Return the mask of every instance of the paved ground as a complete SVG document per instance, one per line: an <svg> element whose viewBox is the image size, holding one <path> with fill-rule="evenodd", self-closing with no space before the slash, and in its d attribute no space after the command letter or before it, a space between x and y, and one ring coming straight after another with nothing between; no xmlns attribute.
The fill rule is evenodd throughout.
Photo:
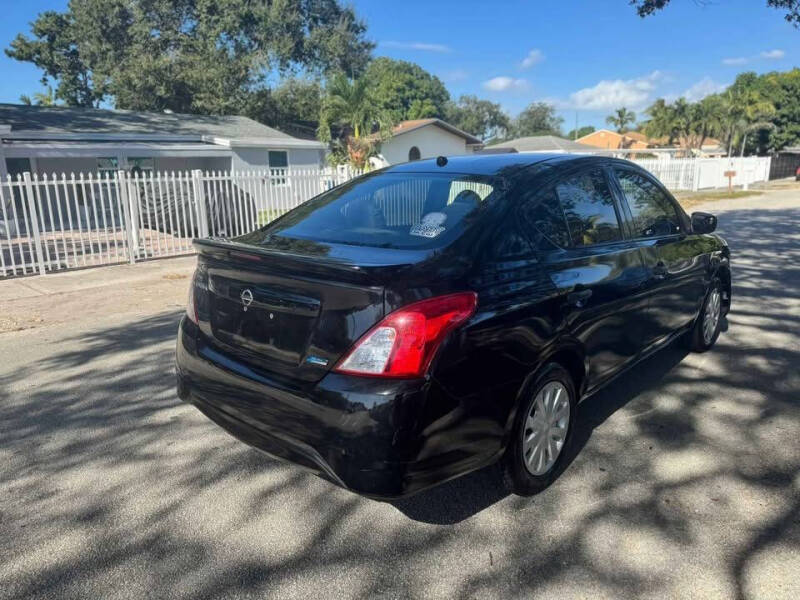
<svg viewBox="0 0 800 600"><path fill-rule="evenodd" d="M530 500L500 494L491 468L399 503L385 504L356 497L294 467L265 457L227 436L174 395L172 369L173 338L191 267L186 259L43 278L0 283L0 315L16 319L0 339L0 598L184 598L243 597L317 598L350 597L743 598L800 599L800 190L790 189L708 207L720 214L720 228L734 249L734 306L715 351L692 356L670 347L585 404L579 421L579 452L556 485ZM130 287L102 285L134 274L139 279ZM69 291L79 279L87 289Z"/></svg>

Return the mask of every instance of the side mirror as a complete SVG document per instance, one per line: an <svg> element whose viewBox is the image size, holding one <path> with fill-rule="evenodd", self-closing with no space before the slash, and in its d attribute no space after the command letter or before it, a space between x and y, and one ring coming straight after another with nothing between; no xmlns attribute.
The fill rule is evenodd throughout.
<svg viewBox="0 0 800 600"><path fill-rule="evenodd" d="M691 216L691 223L693 232L703 234L711 233L716 230L717 224L717 217L709 213L701 212L694 212Z"/></svg>

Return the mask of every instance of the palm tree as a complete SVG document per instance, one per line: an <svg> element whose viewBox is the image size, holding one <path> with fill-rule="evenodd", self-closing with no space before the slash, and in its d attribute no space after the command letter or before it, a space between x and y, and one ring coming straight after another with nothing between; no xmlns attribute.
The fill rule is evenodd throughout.
<svg viewBox="0 0 800 600"><path fill-rule="evenodd" d="M388 112L379 107L372 97L366 77L351 80L342 75L336 75L329 80L322 106L318 136L323 141L331 141L331 125L338 125L346 142L348 154L353 165L360 168L364 166L375 144L391 127L391 117ZM378 135L372 135L376 128Z"/></svg>
<svg viewBox="0 0 800 600"><path fill-rule="evenodd" d="M671 146L678 134L677 130L676 115L673 107L667 103L663 98L659 98L646 111L651 118L646 122L644 129L645 134L650 138L656 138L667 137L667 145Z"/></svg>
<svg viewBox="0 0 800 600"><path fill-rule="evenodd" d="M54 106L57 104L54 90L51 86L46 86L46 92L38 92L34 93L32 98L29 96L24 94L20 96L20 103L27 105L50 106Z"/></svg>
<svg viewBox="0 0 800 600"><path fill-rule="evenodd" d="M628 129L628 125L634 123L636 119L636 116L634 112L630 111L624 107L623 107L616 110L614 114L607 117L606 119L606 123L615 127L618 133L625 133Z"/></svg>
<svg viewBox="0 0 800 600"><path fill-rule="evenodd" d="M719 135L723 129L724 105L721 97L715 94L706 97L693 105L693 111L692 126L695 137L697 148L701 148L707 137Z"/></svg>
<svg viewBox="0 0 800 600"><path fill-rule="evenodd" d="M741 132L741 154L743 155L748 135L751 132L770 128L774 126L767 121L776 111L775 106L755 89L733 86L722 96L724 112L724 123L727 135L728 156L732 156L735 136Z"/></svg>

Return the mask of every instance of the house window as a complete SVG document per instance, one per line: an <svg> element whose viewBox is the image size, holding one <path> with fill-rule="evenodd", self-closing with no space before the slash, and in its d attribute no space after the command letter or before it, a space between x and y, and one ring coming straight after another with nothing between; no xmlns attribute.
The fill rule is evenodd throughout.
<svg viewBox="0 0 800 600"><path fill-rule="evenodd" d="M154 170L154 158L150 157L128 157L128 163L129 169L131 173L136 173L134 172L152 174Z"/></svg>
<svg viewBox="0 0 800 600"><path fill-rule="evenodd" d="M270 180L273 185L287 185L288 153L285 151L268 151L268 160L270 172Z"/></svg>
<svg viewBox="0 0 800 600"><path fill-rule="evenodd" d="M413 146L409 151L408 156L408 160L411 161L415 161L420 159L421 158L421 154L419 148L415 146Z"/></svg>
<svg viewBox="0 0 800 600"><path fill-rule="evenodd" d="M7 173L15 180L22 174L25 172L32 172L30 158L5 158L6 163Z"/></svg>
<svg viewBox="0 0 800 600"><path fill-rule="evenodd" d="M99 157L97 160L97 169L101 178L105 178L113 176L113 173L118 170L118 161L117 157Z"/></svg>

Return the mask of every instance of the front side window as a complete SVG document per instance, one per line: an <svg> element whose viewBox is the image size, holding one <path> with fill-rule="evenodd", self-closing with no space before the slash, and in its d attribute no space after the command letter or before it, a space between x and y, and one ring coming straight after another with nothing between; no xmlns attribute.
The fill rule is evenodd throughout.
<svg viewBox="0 0 800 600"><path fill-rule="evenodd" d="M631 212L634 236L647 238L665 236L680 233L680 222L675 208L670 200L656 184L640 174L625 170L615 170L618 180Z"/></svg>
<svg viewBox="0 0 800 600"><path fill-rule="evenodd" d="M599 168L569 177L556 185L555 190L566 220L572 245L577 247L617 241L622 239L619 222L616 212L612 195L604 175Z"/></svg>
<svg viewBox="0 0 800 600"><path fill-rule="evenodd" d="M262 229L267 238L278 237L388 248L425 248L440 247L456 239L477 216L482 206L492 201L497 194L493 179L471 176L422 173L375 173L341 185L307 202Z"/></svg>

